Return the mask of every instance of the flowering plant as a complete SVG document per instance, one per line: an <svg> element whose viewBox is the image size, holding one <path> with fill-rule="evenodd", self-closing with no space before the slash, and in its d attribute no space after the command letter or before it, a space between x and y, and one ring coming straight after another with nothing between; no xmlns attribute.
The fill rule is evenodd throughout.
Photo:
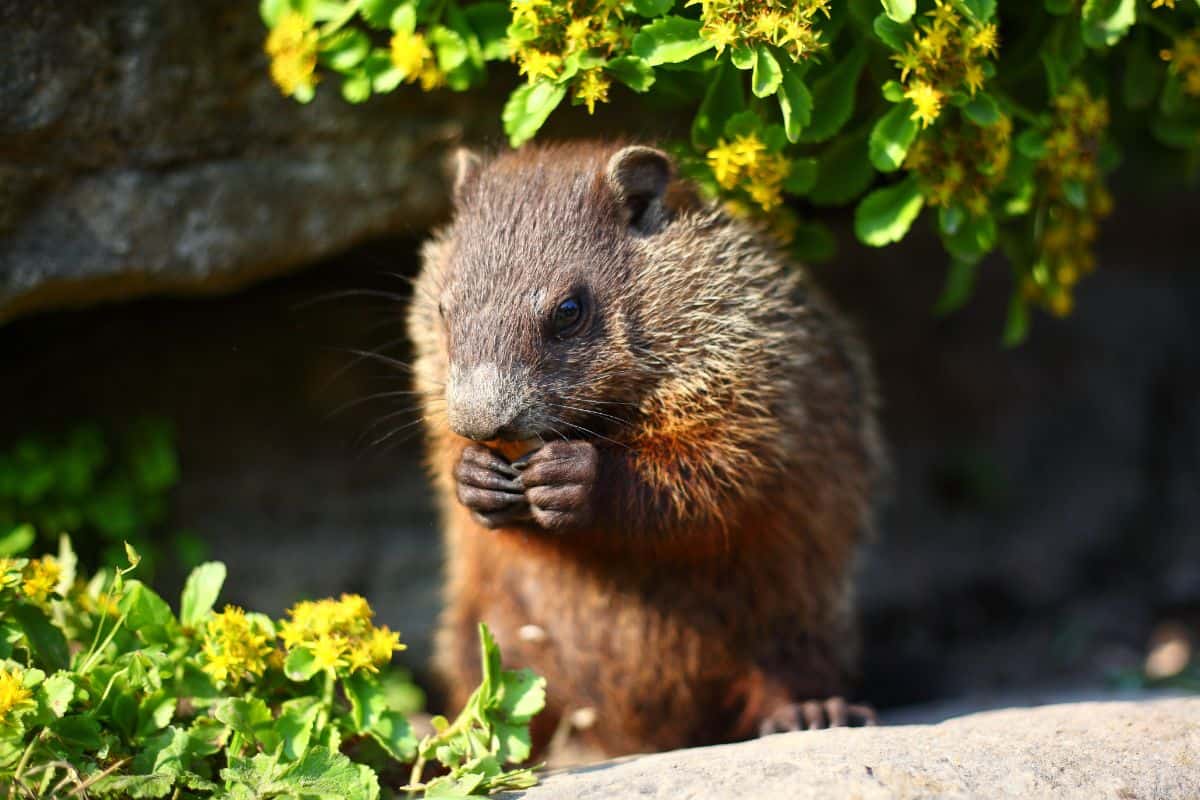
<svg viewBox="0 0 1200 800"><path fill-rule="evenodd" d="M127 567L81 577L69 541L63 536L57 556L0 559L0 789L8 798L220 798L224 800L287 797L369 800L400 791L457 797L533 785L532 770L504 766L529 758L529 721L544 705L544 681L527 670L503 671L495 642L481 625L483 683L455 722L434 717L435 732L418 743L405 715L419 706L419 693L390 664L393 653L403 648L397 633L374 623L371 606L359 595L297 603L282 621L232 606L213 611L227 571L216 561L195 568L184 587L178 616L149 586L128 577L141 558L129 547ZM440 761L446 774L426 780L422 772L429 761Z"/></svg>
<svg viewBox="0 0 1200 800"><path fill-rule="evenodd" d="M1049 0L998 7L996 0L678 0L261 0L273 76L282 92L306 103L324 74L340 74L342 96L355 103L408 84L461 91L482 85L490 62L512 62L524 80L510 95L502 116L512 146L532 138L552 112L567 100L593 114L618 86L694 112L690 140L675 147L683 171L711 195L724 197L735 212L759 215L806 260L830 257L834 237L816 218L818 209L855 204L855 235L867 245L882 246L902 239L925 209L951 259L939 311L953 311L968 299L979 262L1001 248L1011 261L1015 278L1005 340L1022 340L1034 305L1061 317L1071 312L1076 281L1095 267L1091 243L1113 203L1102 178L1118 161L1110 126L1115 108L1126 113L1129 132L1190 153L1200 153L1200 4L1189 0Z"/></svg>

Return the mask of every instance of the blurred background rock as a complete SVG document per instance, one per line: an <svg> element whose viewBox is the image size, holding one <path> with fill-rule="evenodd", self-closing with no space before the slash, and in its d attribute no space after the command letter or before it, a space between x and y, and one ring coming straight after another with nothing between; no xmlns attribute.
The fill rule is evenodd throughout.
<svg viewBox="0 0 1200 800"><path fill-rule="evenodd" d="M280 97L267 78L253 2L21 4L0 0L0 19L9 40L0 62L0 320L0 448L30 430L56 431L82 420L113 424L149 415L170 419L175 427L182 469L172 524L197 536L230 570L226 600L277 614L301 597L360 591L409 643L408 661L421 674L438 605L440 546L412 411L404 395L358 400L407 388L405 372L354 350L408 360L402 317L420 238L447 213L441 158L458 141L497 146L499 92L467 95L401 93L353 108L329 92L304 108ZM1200 617L1200 274L1193 239L1200 198L1168 183L1134 153L1114 181L1118 208L1102 230L1098 272L1080 285L1075 315L1063 321L1038 318L1030 343L1011 351L999 346L1009 282L1003 262L985 264L976 298L966 310L943 320L932 313L946 261L934 237L913 235L900 246L872 252L855 244L846 218L829 218L839 233L840 256L817 270L869 339L881 379L897 478L879 538L864 558L860 594L864 614L866 695L883 707L1030 686L1096 687L1139 668L1153 634L1194 628ZM671 129L674 121L629 105L611 128L646 136ZM565 114L550 135L600 134L578 114Z"/></svg>

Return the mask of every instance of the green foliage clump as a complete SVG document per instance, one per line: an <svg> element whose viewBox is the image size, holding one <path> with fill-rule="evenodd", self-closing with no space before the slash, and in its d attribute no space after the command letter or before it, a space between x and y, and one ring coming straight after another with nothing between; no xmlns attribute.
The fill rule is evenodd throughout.
<svg viewBox="0 0 1200 800"><path fill-rule="evenodd" d="M61 436L26 436L0 454L0 557L17 553L38 542L52 550L60 533L70 530L105 563L119 563L123 555L123 542L128 541L148 556L148 562L157 561L160 549L156 542L169 516L169 492L178 482L180 473L171 425L163 420L146 419L133 422L116 436L108 436L96 425L81 425Z"/></svg>
<svg viewBox="0 0 1200 800"><path fill-rule="evenodd" d="M1191 0L1061 0L1000 4L993 0L490 0L261 0L272 77L285 94L307 103L324 73L340 74L342 95L356 103L407 84L463 91L483 85L491 62L513 62L524 81L508 98L502 122L513 146L529 140L567 99L593 113L618 85L653 98L656 107L692 110L691 140L675 144L683 171L712 196L725 198L735 212L759 215L805 259L830 257L834 237L815 217L825 207L854 206L855 235L866 245L883 246L901 240L924 214L951 258L939 312L950 312L968 300L980 260L999 248L1009 257L1014 279L1005 339L1014 344L1025 336L1032 306L1062 316L1071 313L1075 286L1094 266L1093 241L1112 204L1103 176L1118 163L1115 130L1140 146L1151 139L1187 153L1194 167L1200 149L1200 4Z"/></svg>
<svg viewBox="0 0 1200 800"><path fill-rule="evenodd" d="M126 568L100 571L88 580L76 573L76 558L65 536L57 556L0 559L0 789L10 798L322 798L352 800L424 791L427 797L464 796L533 785L533 771L504 767L529 757L529 720L544 705L544 681L528 671L502 671L496 643L481 625L484 681L461 716L418 743L395 685L403 676L389 666L393 652L402 648L397 634L373 623L370 605L357 595L297 604L283 621L230 606L214 611L226 568L213 561L194 569L183 590L178 615L147 585L128 576L141 559L131 547ZM424 782L422 772L431 759L440 762L449 774ZM411 786L401 787L400 768L412 760Z"/></svg>

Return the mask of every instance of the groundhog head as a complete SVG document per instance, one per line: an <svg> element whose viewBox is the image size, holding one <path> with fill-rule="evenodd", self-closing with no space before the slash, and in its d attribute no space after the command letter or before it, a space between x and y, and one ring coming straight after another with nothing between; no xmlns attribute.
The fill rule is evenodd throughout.
<svg viewBox="0 0 1200 800"><path fill-rule="evenodd" d="M629 418L652 379L645 373L653 371L650 353L639 352L640 309L630 290L636 271L642 268L652 240L672 224L666 197L673 169L666 154L643 146L609 147L563 145L523 150L487 161L465 150L457 155L453 221L427 257L418 302L436 303L436 312L426 315L424 323L439 326L440 374L448 425L456 434L478 441L531 441L604 436Z"/></svg>

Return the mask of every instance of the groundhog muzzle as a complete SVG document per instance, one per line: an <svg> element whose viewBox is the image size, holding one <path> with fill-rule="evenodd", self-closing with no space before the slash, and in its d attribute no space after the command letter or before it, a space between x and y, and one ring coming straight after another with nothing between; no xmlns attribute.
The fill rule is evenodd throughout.
<svg viewBox="0 0 1200 800"><path fill-rule="evenodd" d="M531 147L488 160L460 153L452 221L429 240L408 319L429 447L429 467L438 492L447 553L446 606L437 641L437 666L456 707L479 681L475 625L482 619L492 628L509 665L530 667L547 678L548 701L532 732L538 747L575 724L575 740L598 754L614 755L736 740L773 731L869 720L870 710L841 700L852 687L857 657L851 578L857 550L868 533L883 456L877 430L873 381L862 347L826 297L761 229L703 201L674 175L669 157L653 148L592 143Z"/></svg>

